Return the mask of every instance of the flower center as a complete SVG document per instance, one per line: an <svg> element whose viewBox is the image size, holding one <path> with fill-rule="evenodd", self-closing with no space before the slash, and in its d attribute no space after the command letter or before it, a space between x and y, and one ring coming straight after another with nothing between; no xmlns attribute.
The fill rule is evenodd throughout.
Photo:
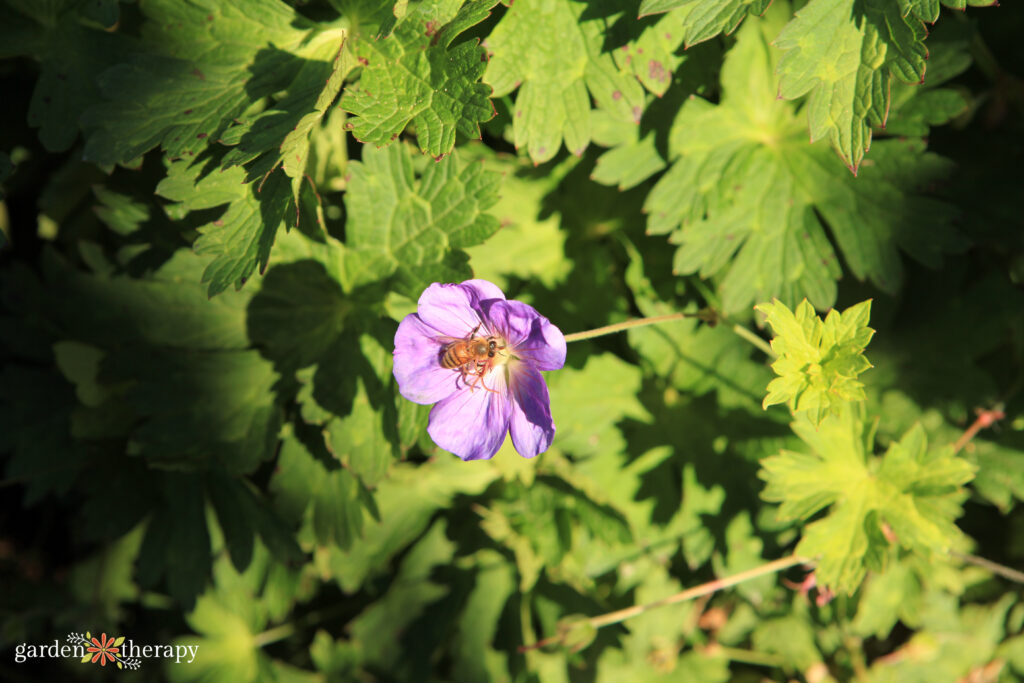
<svg viewBox="0 0 1024 683"><path fill-rule="evenodd" d="M494 350L494 354L491 358L491 367L496 368L507 364L512 357L504 340L496 337L495 340L497 342Z"/></svg>

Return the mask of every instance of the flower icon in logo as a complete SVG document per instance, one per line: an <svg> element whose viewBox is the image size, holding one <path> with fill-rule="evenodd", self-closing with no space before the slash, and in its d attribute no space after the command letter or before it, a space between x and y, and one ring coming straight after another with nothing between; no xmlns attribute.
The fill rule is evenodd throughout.
<svg viewBox="0 0 1024 683"><path fill-rule="evenodd" d="M86 648L87 652L93 654L88 654L83 658L83 662L90 661L94 663L98 661L102 667L106 665L107 661L115 662L119 653L119 646L124 639L123 637L115 639L114 637L107 638L107 636L104 632L99 639L92 637L91 640L92 645Z"/></svg>
<svg viewBox="0 0 1024 683"><path fill-rule="evenodd" d="M524 457L533 457L550 447L555 430L547 387L541 372L561 369L566 357L566 340L557 327L527 304L507 299L496 285L480 279L454 284L432 283L420 297L417 311L404 318L395 335L394 372L402 397L419 404L436 404L430 413L428 433L436 444L465 460L489 459L495 455L510 432L515 449Z"/></svg>

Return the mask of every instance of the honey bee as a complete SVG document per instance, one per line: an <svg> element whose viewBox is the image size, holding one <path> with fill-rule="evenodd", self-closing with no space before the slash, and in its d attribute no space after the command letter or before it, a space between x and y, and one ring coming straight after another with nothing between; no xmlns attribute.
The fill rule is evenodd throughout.
<svg viewBox="0 0 1024 683"><path fill-rule="evenodd" d="M485 390L494 391L483 384L483 377L489 369L493 366L497 352L507 347L498 345L498 339L493 336L481 337L475 335L481 326L478 324L465 338L452 340L444 346L440 361L442 367L459 371L464 381L470 376L477 378L466 383L472 389L478 382Z"/></svg>

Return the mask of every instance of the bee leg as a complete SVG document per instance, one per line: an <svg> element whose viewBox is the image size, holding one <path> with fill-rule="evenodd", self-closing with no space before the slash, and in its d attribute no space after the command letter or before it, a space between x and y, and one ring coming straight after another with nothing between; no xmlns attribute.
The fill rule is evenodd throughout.
<svg viewBox="0 0 1024 683"><path fill-rule="evenodd" d="M472 390L479 386L494 393L499 393L489 388L483 383L483 378L490 365L486 362L477 362L475 368L475 372L471 373L475 379L471 382L467 384Z"/></svg>
<svg viewBox="0 0 1024 683"><path fill-rule="evenodd" d="M502 393L498 391L490 388L486 386L486 385L483 381L483 374L480 374L480 379L479 383L481 387L482 387L487 391L498 394Z"/></svg>
<svg viewBox="0 0 1024 683"><path fill-rule="evenodd" d="M468 387L472 388L472 384L466 381L466 377L470 374L466 365L464 365L459 367L459 374L463 384Z"/></svg>
<svg viewBox="0 0 1024 683"><path fill-rule="evenodd" d="M464 382L466 376L472 376L474 379L464 383L472 392L476 387L476 385L479 380L480 376L478 367L476 368L477 372L470 372L470 363L468 363L462 367Z"/></svg>

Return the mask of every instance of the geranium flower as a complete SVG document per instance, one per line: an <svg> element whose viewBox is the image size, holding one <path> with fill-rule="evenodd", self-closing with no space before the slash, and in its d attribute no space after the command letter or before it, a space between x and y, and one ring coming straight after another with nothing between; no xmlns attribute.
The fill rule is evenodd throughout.
<svg viewBox="0 0 1024 683"><path fill-rule="evenodd" d="M109 640L104 632L98 640L95 636L91 640L93 645L87 648L87 651L94 654L91 659L92 664L98 662L103 666L109 661L115 663L115 657L119 652L119 647L113 647L115 642L115 638L110 636Z"/></svg>
<svg viewBox="0 0 1024 683"><path fill-rule="evenodd" d="M509 431L515 448L523 457L533 457L549 448L555 431L548 391L540 370L557 370L565 364L566 344L563 334L534 308L521 302L507 300L499 288L486 280L469 280L459 284L431 284L419 298L417 313L406 316L395 335L394 372L402 396L418 404L436 404L430 413L428 433L436 444L466 460L490 459L498 451Z"/></svg>

